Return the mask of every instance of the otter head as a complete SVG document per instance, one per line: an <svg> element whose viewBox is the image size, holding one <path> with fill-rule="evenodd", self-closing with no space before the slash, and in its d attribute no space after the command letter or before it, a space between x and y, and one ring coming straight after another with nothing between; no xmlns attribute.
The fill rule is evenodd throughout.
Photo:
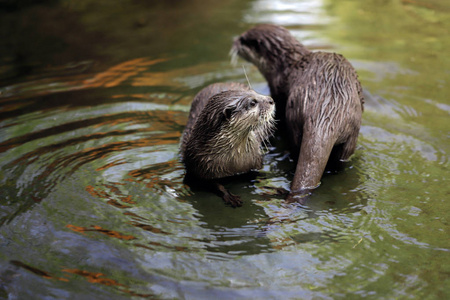
<svg viewBox="0 0 450 300"><path fill-rule="evenodd" d="M280 26L266 24L262 24L256 26L240 35L235 41L231 50L232 60L235 61L237 55L257 66L260 71L266 78L273 77L273 73L278 72L282 72L292 64L301 59L301 57L309 52L306 48L291 35L288 30Z"/></svg>
<svg viewBox="0 0 450 300"><path fill-rule="evenodd" d="M226 105L223 112L225 117L228 121L226 125L223 129L232 133L232 136L238 137L242 137L252 132L258 137L259 143L267 138L273 127L274 121L274 113L275 111L274 102L272 98L268 96L261 95L253 91L246 91L244 92L239 92L229 93L234 95L229 97L230 101Z"/></svg>
<svg viewBox="0 0 450 300"><path fill-rule="evenodd" d="M211 179L225 177L247 172L253 169L261 169L263 153L261 147L271 134L274 127L274 119L275 105L271 97L258 94L250 90L229 90L217 94L211 97L199 116L193 128L193 132L190 139L187 143L184 159L187 167L200 177Z"/></svg>

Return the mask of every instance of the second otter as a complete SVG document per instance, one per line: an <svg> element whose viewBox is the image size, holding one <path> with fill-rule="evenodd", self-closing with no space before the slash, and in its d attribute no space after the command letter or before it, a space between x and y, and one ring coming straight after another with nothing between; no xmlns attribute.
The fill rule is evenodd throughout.
<svg viewBox="0 0 450 300"><path fill-rule="evenodd" d="M188 174L200 179L214 182L220 192L225 202L233 206L240 206L242 203L239 197L228 192L222 185L218 184L217 179L248 172L262 167L263 155L261 147L264 142L270 135L273 127L275 106L271 97L258 94L243 84L235 83L219 83L208 86L198 93L194 99L191 108L188 121L181 142L181 154Z"/></svg>
<svg viewBox="0 0 450 300"><path fill-rule="evenodd" d="M327 163L339 163L348 160L353 153L355 149L360 127L363 108L363 101L362 90L355 71L349 62L341 55L333 53L317 52L310 52L284 28L276 25L259 25L244 33L235 41L232 50L232 54L236 54L256 65L268 82L272 96L276 102L279 118L284 119L288 134L294 153L299 152L298 160L289 198L292 199L307 194L319 184Z"/></svg>

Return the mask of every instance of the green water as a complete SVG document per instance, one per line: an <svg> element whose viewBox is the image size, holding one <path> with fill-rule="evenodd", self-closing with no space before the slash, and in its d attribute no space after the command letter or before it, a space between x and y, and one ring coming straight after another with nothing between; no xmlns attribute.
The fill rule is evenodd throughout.
<svg viewBox="0 0 450 300"><path fill-rule="evenodd" d="M194 1L85 1L42 1L35 6L27 1L3 1L0 9L0 299L395 299L446 299L450 297L450 266L448 160L449 147L450 5L445 1L374 0L364 1ZM236 179L227 186L244 200L243 207L235 209L224 205L221 199L207 191L192 190L183 183L184 169L178 157L179 141L194 94L209 83L220 81L246 82L242 66L232 66L228 54L233 38L255 24L268 22L285 26L310 49L343 53L357 70L367 99L357 151L343 172L326 175L306 206L287 204L268 187L288 188L295 168L283 141L274 140L260 173L253 179ZM242 61L254 89L267 94L268 87L256 68Z"/></svg>

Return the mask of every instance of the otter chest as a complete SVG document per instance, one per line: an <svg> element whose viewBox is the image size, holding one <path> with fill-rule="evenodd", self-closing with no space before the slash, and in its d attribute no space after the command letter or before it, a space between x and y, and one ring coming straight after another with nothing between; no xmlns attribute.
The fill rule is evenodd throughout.
<svg viewBox="0 0 450 300"><path fill-rule="evenodd" d="M249 137L245 142L237 143L229 143L226 151L224 151L218 155L218 159L217 163L221 165L221 166L229 176L232 175L248 172L253 169L260 169L262 166L262 156L258 142L256 144L253 139Z"/></svg>
<svg viewBox="0 0 450 300"><path fill-rule="evenodd" d="M235 151L231 158L230 163L230 167L235 170L236 173L240 173L247 172L253 169L257 169L261 168L262 160L260 152L258 148L256 149L238 149L241 151Z"/></svg>

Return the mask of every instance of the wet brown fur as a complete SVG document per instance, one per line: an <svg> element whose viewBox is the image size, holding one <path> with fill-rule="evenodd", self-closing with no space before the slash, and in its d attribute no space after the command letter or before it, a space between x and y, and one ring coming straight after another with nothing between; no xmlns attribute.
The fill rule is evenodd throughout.
<svg viewBox="0 0 450 300"><path fill-rule="evenodd" d="M188 121L182 137L181 146L181 154L188 174L204 180L213 180L244 173L262 168L263 152L262 146L272 133L274 118L274 103L271 97L258 94L243 84L235 83L217 83L208 86L199 92L194 99L191 108ZM226 198L238 197L230 194L220 185L218 189L223 193L225 202L235 201Z"/></svg>
<svg viewBox="0 0 450 300"><path fill-rule="evenodd" d="M362 89L355 70L343 56L335 53L312 52L307 49L290 34L285 28L274 25L259 25L246 32L236 39L231 52L240 56L256 65L268 82L272 96L276 103L279 118L284 119L293 152L299 154L294 178L291 187L291 195L308 193L318 185L328 162L338 164L349 159L354 152L360 127L363 108L363 102Z"/></svg>

